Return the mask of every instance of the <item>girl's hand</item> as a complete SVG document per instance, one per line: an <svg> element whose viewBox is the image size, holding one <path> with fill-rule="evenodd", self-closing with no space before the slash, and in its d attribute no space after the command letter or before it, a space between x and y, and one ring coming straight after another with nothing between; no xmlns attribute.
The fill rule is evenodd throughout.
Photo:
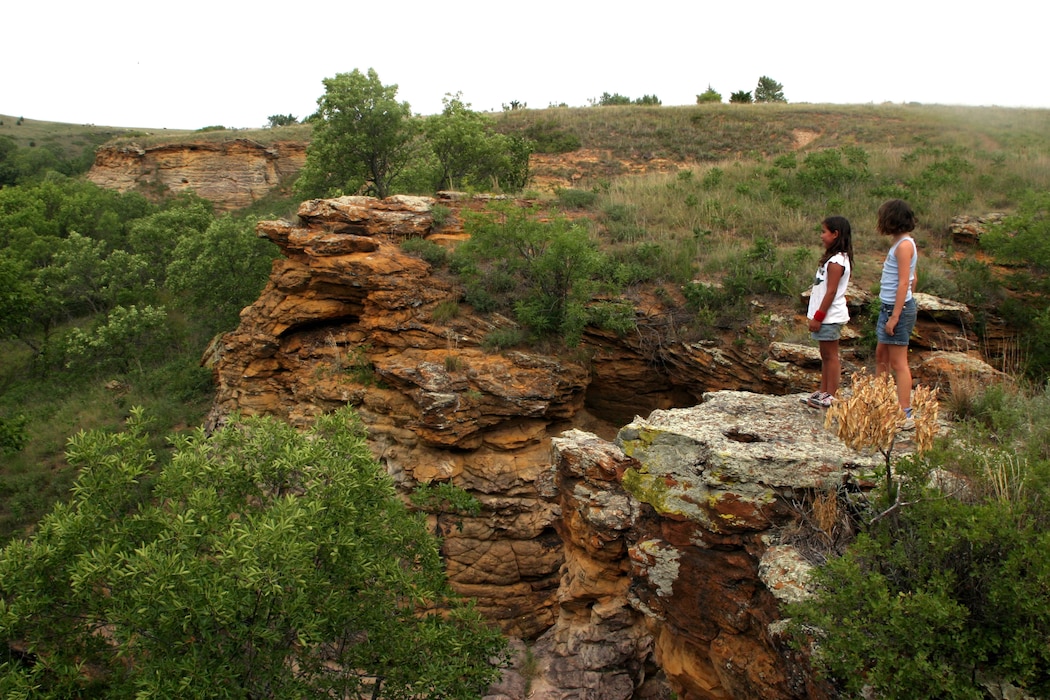
<svg viewBox="0 0 1050 700"><path fill-rule="evenodd" d="M815 332L819 331L822 324L821 322L815 319L809 319L808 324L808 330L811 332Z"/></svg>
<svg viewBox="0 0 1050 700"><path fill-rule="evenodd" d="M884 327L887 334L891 336L894 334L895 327L899 321L899 317L890 317L887 321Z"/></svg>

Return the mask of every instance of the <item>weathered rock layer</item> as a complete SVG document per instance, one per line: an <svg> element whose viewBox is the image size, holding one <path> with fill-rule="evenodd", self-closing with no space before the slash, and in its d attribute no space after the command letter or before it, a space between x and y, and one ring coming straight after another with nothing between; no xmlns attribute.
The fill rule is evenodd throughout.
<svg viewBox="0 0 1050 700"><path fill-rule="evenodd" d="M284 141L266 145L247 139L233 139L225 142L204 142L144 147L132 145L117 147L101 147L96 153L95 162L86 177L95 184L122 192L136 190L148 196L170 195L190 191L212 202L218 211L230 211L247 207L279 187L292 181L305 162L306 144L298 141Z"/></svg>

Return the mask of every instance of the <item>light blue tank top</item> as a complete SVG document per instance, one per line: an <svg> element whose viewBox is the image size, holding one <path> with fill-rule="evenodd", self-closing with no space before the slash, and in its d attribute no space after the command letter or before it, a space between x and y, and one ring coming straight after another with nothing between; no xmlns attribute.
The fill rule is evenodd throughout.
<svg viewBox="0 0 1050 700"><path fill-rule="evenodd" d="M914 239L909 236L905 236L895 243L890 249L884 262L880 285L880 301L887 304L894 304L896 299L897 287L899 276L898 262L895 253L898 246L904 241L912 241L913 253L910 263L910 270L908 287L905 302L912 298L912 283L915 279L918 253Z"/></svg>

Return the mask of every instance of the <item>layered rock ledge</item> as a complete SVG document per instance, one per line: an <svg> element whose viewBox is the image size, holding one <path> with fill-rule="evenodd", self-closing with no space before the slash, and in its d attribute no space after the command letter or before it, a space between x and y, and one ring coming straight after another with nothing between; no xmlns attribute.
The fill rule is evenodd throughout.
<svg viewBox="0 0 1050 700"><path fill-rule="evenodd" d="M561 516L556 523L565 551L555 624L536 644L545 662L541 698L627 698L646 681L647 662L658 666L680 698L818 698L830 696L783 637L781 603L805 596L808 564L781 535L798 524L800 505L819 493L833 493L845 483L861 490L880 459L852 451L824 429L820 414L800 408L797 396L778 397L725 391L706 394L698 407L656 411L621 428L613 443L575 429L552 439L552 466L542 495L557 504ZM589 696L584 687L602 689Z"/></svg>

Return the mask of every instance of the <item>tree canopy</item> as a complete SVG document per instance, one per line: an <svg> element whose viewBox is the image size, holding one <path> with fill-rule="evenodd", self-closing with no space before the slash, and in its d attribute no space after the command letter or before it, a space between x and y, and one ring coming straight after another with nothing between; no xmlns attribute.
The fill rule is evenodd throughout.
<svg viewBox="0 0 1050 700"><path fill-rule="evenodd" d="M390 193L393 183L402 173L415 154L420 124L411 118L410 104L397 101L397 85L383 85L374 69L369 69L366 75L355 68L351 73L343 73L324 79L325 93L320 97L306 162L296 183L296 191L305 197L337 195L364 189L383 199Z"/></svg>
<svg viewBox="0 0 1050 700"><path fill-rule="evenodd" d="M761 103L778 102L782 103L787 102L783 92L783 85L769 77L765 76L761 76L758 81L754 94L755 102Z"/></svg>
<svg viewBox="0 0 1050 700"><path fill-rule="evenodd" d="M503 637L450 592L434 539L420 514L408 510L365 444L363 428L350 408L321 418L304 434L273 418L236 419L209 437L201 430L172 439L174 453L169 464L155 474L155 455L147 444L144 413L134 409L124 432L81 432L69 440L68 459L81 470L70 503L57 505L28 540L11 542L0 554L0 634L25 656L0 664L0 687L5 697L47 697L305 698L310 697L479 697L500 672L490 661L504 650Z"/></svg>

